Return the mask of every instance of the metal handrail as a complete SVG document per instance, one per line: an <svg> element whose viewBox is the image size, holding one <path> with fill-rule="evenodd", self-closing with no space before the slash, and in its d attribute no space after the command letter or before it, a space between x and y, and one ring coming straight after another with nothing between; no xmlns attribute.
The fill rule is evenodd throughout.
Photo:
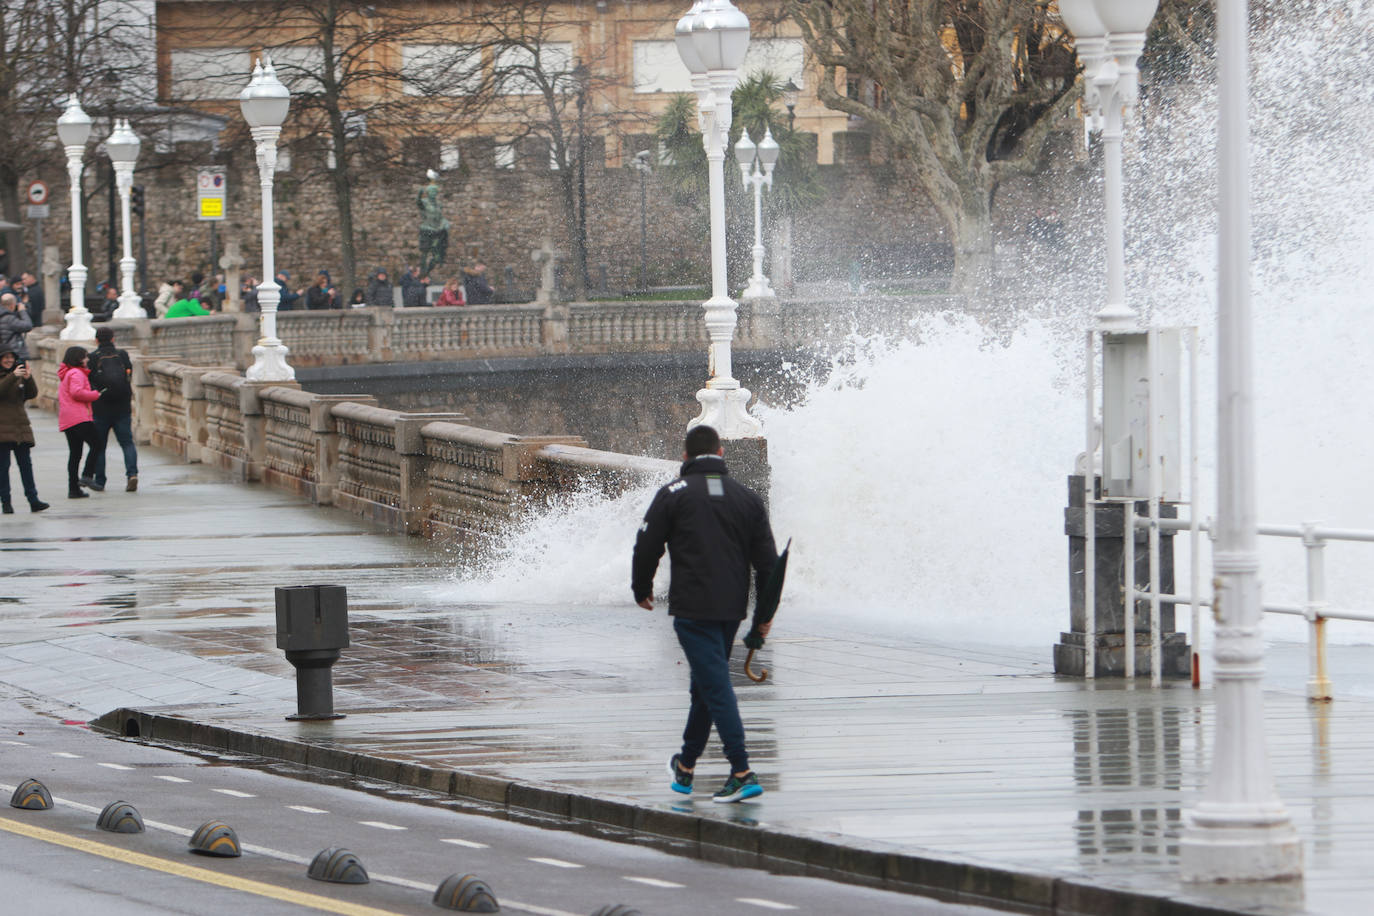
<svg viewBox="0 0 1374 916"><path fill-rule="evenodd" d="M1374 543L1374 530L1323 527L1314 523L1299 525L1258 525L1258 535L1302 540L1307 554L1307 600L1303 605L1280 604L1263 604L1262 612L1304 617L1310 625L1309 634L1310 677L1308 684L1308 698L1313 701L1328 701L1332 699L1332 690L1327 671L1325 621L1332 619L1374 622L1374 610L1332 607L1326 602L1324 550L1328 541ZM1204 532L1212 533L1211 523L1192 520L1137 516L1133 503L1126 507L1134 529ZM1149 589L1135 589L1132 581L1128 590L1138 600L1211 607L1213 601L1196 596L1156 593ZM1159 634L1152 619L1151 636L1152 648L1159 643ZM1134 536L1126 539L1128 546L1134 543ZM1199 684L1195 672L1194 687Z"/></svg>

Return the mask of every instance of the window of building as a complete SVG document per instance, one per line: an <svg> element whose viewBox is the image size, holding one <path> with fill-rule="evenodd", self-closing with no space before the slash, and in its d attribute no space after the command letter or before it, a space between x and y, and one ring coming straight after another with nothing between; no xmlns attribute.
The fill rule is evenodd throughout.
<svg viewBox="0 0 1374 916"><path fill-rule="evenodd" d="M272 61L279 80L293 93L303 93L318 92L321 86L318 76L322 71L324 65L323 50L319 45L293 45L269 49L268 55ZM334 66L339 69L341 65L336 54Z"/></svg>
<svg viewBox="0 0 1374 916"><path fill-rule="evenodd" d="M251 61L248 49L219 47L172 50L170 57L170 90L172 98L189 100L236 99L247 84L251 74Z"/></svg>
<svg viewBox="0 0 1374 916"><path fill-rule="evenodd" d="M503 77L502 92L508 95L521 95L538 94L542 91L537 81L533 77L536 70L546 78L570 82L570 76L574 65L571 42L547 42L540 46L537 59L530 49L522 47L503 48L496 56L495 63L496 72Z"/></svg>
<svg viewBox="0 0 1374 916"><path fill-rule="evenodd" d="M633 84L635 93L674 93L691 91L690 74L683 63L672 40L648 40L633 42ZM804 88L804 44L800 38L752 39L741 71L741 79L767 71L782 83L790 79L799 87Z"/></svg>
<svg viewBox="0 0 1374 916"><path fill-rule="evenodd" d="M439 153L439 170L444 171L450 171L458 169L461 164L461 155L459 146L455 143L448 142L440 144Z"/></svg>
<svg viewBox="0 0 1374 916"><path fill-rule="evenodd" d="M478 91L482 85L483 74L481 49L474 46L458 44L404 44L402 48L402 73L405 93L412 95L464 95Z"/></svg>
<svg viewBox="0 0 1374 916"><path fill-rule="evenodd" d="M494 149L494 157L495 167L499 169L514 169L517 157L517 145L512 142L498 142Z"/></svg>

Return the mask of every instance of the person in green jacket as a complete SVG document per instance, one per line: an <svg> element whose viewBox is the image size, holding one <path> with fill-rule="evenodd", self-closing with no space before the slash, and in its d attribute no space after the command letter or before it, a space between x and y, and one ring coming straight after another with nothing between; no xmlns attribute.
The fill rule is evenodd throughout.
<svg viewBox="0 0 1374 916"><path fill-rule="evenodd" d="M207 315L211 313L206 309L195 299L184 298L178 300L170 306L163 317L168 318L194 317Z"/></svg>

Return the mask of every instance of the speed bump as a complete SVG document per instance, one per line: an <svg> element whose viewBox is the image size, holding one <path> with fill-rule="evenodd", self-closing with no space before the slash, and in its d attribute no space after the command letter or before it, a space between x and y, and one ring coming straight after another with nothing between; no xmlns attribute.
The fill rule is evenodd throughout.
<svg viewBox="0 0 1374 916"><path fill-rule="evenodd" d="M319 852L309 866L307 873L310 878L334 883L355 884L365 884L370 883L369 877L359 858L351 851L338 847L330 847Z"/></svg>
<svg viewBox="0 0 1374 916"><path fill-rule="evenodd" d="M123 801L115 801L106 806L98 817L97 824L99 828L110 832L132 834L144 832L144 824L140 814L131 804Z"/></svg>
<svg viewBox="0 0 1374 916"><path fill-rule="evenodd" d="M238 837L232 828L220 821L208 821L200 826L194 833L190 842L191 850L200 854L223 857L238 857L242 854Z"/></svg>
<svg viewBox="0 0 1374 916"><path fill-rule="evenodd" d="M500 907L493 893L486 883L474 875L461 875L455 874L447 877L436 890L433 901L437 906L448 909L468 912L487 913L500 912Z"/></svg>
<svg viewBox="0 0 1374 916"><path fill-rule="evenodd" d="M30 778L25 780L17 786L12 795L10 805L15 808L31 810L45 810L53 808L53 801L50 792L42 783L35 779Z"/></svg>

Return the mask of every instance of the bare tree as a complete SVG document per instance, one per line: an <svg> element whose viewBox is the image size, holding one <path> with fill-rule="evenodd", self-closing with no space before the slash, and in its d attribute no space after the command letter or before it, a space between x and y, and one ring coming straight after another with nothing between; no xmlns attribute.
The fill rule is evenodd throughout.
<svg viewBox="0 0 1374 916"><path fill-rule="evenodd" d="M458 53L454 35L462 34L470 19L455 10L435 16L437 8L426 4L394 4L385 6L359 0L271 0L254 5L252 18L228 16L219 27L207 31L203 21L196 21L194 39L201 47L254 44L271 57L279 77L291 89L292 105L286 140L309 154L295 158L303 181L322 180L332 192L338 230L341 293L358 281L354 188L403 168L415 171L421 154L432 158L422 165L438 169L441 141L456 136L477 117L478 109L468 89L482 79L481 60ZM194 80L183 81L179 91L195 94Z"/></svg>
<svg viewBox="0 0 1374 916"><path fill-rule="evenodd" d="M621 81L607 47L594 47L580 28L566 17L570 4L538 0L514 0L478 5L469 27L476 48L491 63L473 97L488 124L500 125L508 149L527 164L556 170L561 210L573 261L575 294L582 297L589 286L586 205L586 170L594 149L588 145L588 136L608 136L642 120L637 114L610 107L611 88ZM603 167L604 156L592 166Z"/></svg>
<svg viewBox="0 0 1374 916"><path fill-rule="evenodd" d="M1071 44L1048 0L786 0L786 9L801 29L807 46L822 69L817 95L826 106L863 119L886 143L894 161L922 187L950 232L956 259L952 290L971 293L989 279L993 253L992 202L998 184L1008 177L1036 170L1047 135L1075 101L1076 63Z"/></svg>
<svg viewBox="0 0 1374 916"><path fill-rule="evenodd" d="M119 103L116 87L146 87L152 84L154 61L148 39L147 17L129 0L6 0L0 7L0 120L8 138L0 147L0 216L19 223L19 182L45 166L63 162L62 152L56 141L55 123L66 97L74 93L88 101L98 96ZM12 272L20 267L22 247L8 243Z"/></svg>

